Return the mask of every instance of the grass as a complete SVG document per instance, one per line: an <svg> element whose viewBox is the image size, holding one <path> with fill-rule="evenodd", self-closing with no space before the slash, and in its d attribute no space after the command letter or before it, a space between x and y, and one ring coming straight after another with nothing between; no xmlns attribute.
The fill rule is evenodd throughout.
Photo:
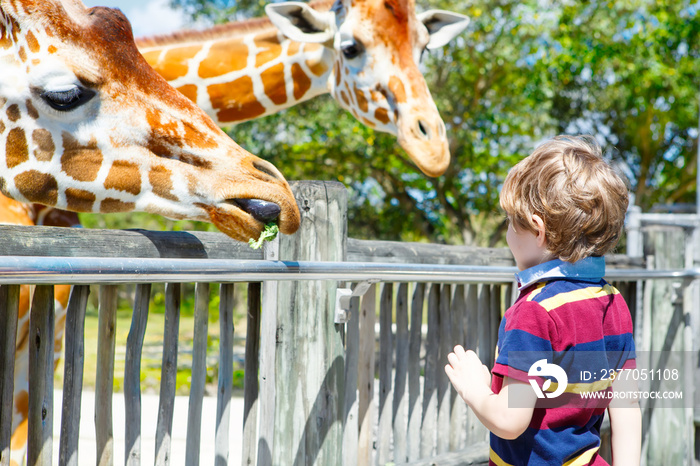
<svg viewBox="0 0 700 466"><path fill-rule="evenodd" d="M151 302L142 352L140 381L142 392L158 393L160 388L164 325L165 321L164 308L164 292L163 287L154 286L151 296ZM176 389L177 394L188 394L191 386L191 369L194 331L193 300L192 286L184 286L179 325L178 351ZM114 392L122 391L124 376L126 345L128 334L131 326L132 312L133 288L120 287L115 336ZM94 390L95 385L97 361L98 335L97 289L93 289L86 314L85 325L84 366L83 386L84 390ZM215 393L218 375L219 345L218 302L218 287L213 284L210 297L210 310L208 331L206 384L208 393ZM246 287L237 285L233 296L238 296L234 304L234 390L243 390L243 364L245 337L245 317ZM63 356L55 373L55 387L63 387Z"/></svg>

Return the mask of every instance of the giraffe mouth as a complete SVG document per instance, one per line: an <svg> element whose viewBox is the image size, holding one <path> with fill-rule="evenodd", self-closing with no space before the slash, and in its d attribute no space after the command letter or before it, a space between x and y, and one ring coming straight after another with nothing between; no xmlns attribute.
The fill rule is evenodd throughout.
<svg viewBox="0 0 700 466"><path fill-rule="evenodd" d="M257 199L239 198L241 199L230 199L225 201L226 203L234 206L249 214L256 220L264 224L266 224L277 221L281 212L281 207L273 202Z"/></svg>

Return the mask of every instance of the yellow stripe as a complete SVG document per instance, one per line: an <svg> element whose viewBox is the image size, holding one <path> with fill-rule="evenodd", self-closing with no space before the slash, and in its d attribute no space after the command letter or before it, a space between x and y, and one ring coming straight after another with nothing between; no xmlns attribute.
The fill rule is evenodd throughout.
<svg viewBox="0 0 700 466"><path fill-rule="evenodd" d="M538 284L537 288L530 293L527 298L527 301L532 301L535 296L541 292L544 287L546 283L547 282L543 282L539 284Z"/></svg>
<svg viewBox="0 0 700 466"><path fill-rule="evenodd" d="M592 457L596 454L599 449L598 446L586 451L577 457L570 460L563 464L563 466L579 466L588 465Z"/></svg>
<svg viewBox="0 0 700 466"><path fill-rule="evenodd" d="M504 460L499 457L493 449L490 449L490 460L495 464L498 466L514 466L509 463L505 462Z"/></svg>
<svg viewBox="0 0 700 466"><path fill-rule="evenodd" d="M568 384L565 390L566 393L572 393L595 392L607 389L608 387L612 385L612 381L608 379L604 380L600 380L595 382L587 383L568 383ZM547 393L556 392L558 385L556 382L552 382L546 391Z"/></svg>
<svg viewBox="0 0 700 466"><path fill-rule="evenodd" d="M619 291L615 288L609 285L605 285L604 287L596 286L589 287L555 295L540 302L539 304L543 306L546 310L548 312L564 304L596 298L599 298L613 294L619 294Z"/></svg>

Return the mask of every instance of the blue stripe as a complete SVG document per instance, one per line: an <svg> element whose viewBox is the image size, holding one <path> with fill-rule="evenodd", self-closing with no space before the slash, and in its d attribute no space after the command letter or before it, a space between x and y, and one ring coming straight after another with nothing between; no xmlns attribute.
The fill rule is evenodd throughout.
<svg viewBox="0 0 700 466"><path fill-rule="evenodd" d="M512 464L526 464L530 466L549 466L555 464L561 465L581 452L594 447L600 444L600 427L602 423L603 415L594 415L585 426L568 426L563 428L538 430L529 428L517 439L508 441L491 434L490 443L493 450L506 462Z"/></svg>

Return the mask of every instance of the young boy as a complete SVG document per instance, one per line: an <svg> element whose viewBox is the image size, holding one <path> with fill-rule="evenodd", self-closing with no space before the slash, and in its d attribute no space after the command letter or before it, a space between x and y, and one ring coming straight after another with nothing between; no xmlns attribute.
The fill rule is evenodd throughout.
<svg viewBox="0 0 700 466"><path fill-rule="evenodd" d="M639 465L641 445L641 412L635 399L609 405L610 400L585 401L579 391L602 391L604 396L621 387L622 381L604 375L634 367L635 355L630 312L621 295L603 280L605 265L603 255L614 248L621 232L628 203L627 185L602 158L600 148L593 138L561 136L545 143L511 169L504 183L500 201L509 219L507 242L517 264L520 295L512 307L507 310L500 325L495 365L491 375L475 353L457 346L449 356L445 370L455 389L491 433L490 465L607 465L599 455L600 431L606 407L610 417L614 465ZM554 364L565 367L559 372L545 372L543 368ZM577 376L584 373L600 375L592 381ZM541 369L543 375L554 376L555 380L536 376ZM567 370L568 378L555 376Z"/></svg>

